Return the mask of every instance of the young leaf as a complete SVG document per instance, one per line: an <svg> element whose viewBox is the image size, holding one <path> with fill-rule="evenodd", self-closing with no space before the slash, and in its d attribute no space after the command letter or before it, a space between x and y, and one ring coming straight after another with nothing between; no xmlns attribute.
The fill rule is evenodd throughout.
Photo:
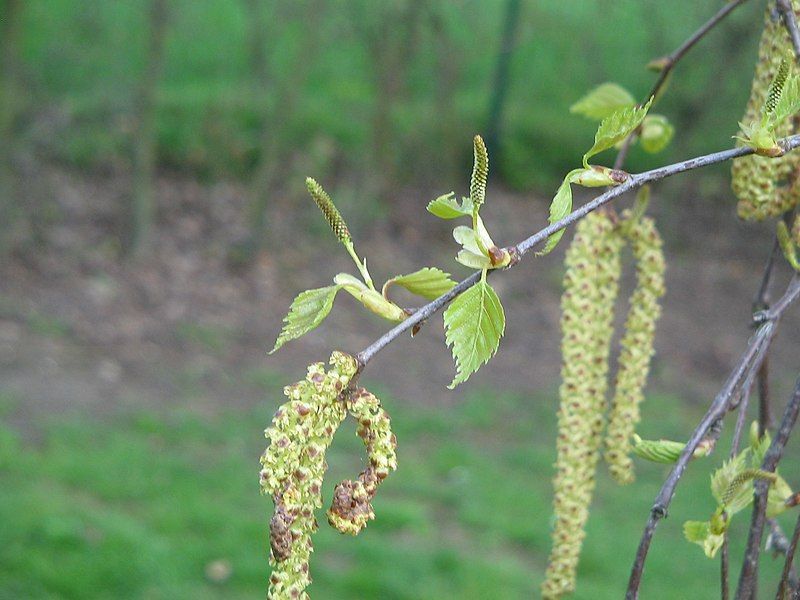
<svg viewBox="0 0 800 600"><path fill-rule="evenodd" d="M307 290L299 294L292 303L288 314L284 319L285 324L270 354L274 353L284 344L289 341L300 337L318 326L330 312L336 295L341 287L339 284L327 287Z"/></svg>
<svg viewBox="0 0 800 600"><path fill-rule="evenodd" d="M464 216L471 216L473 208L471 200L465 197L460 205L455 198L453 192L438 197L430 202L427 206L427 211L440 218L448 220L458 218Z"/></svg>
<svg viewBox="0 0 800 600"><path fill-rule="evenodd" d="M647 113L652 103L652 97L643 107L626 107L618 110L602 121L596 133L594 145L583 157L584 167L589 167L588 159L593 156L613 146L624 139L640 125Z"/></svg>
<svg viewBox="0 0 800 600"><path fill-rule="evenodd" d="M490 285L486 281L482 280L455 298L444 314L447 346L451 346L457 372L455 378L448 387L452 389L457 385L465 381L495 354L505 327L505 318L503 308L498 297Z"/></svg>
<svg viewBox="0 0 800 600"><path fill-rule="evenodd" d="M426 267L408 275L402 275L391 278L383 285L383 292L385 296L389 287L393 284L403 287L412 293L427 299L435 299L450 290L457 283L451 279L449 274L437 268Z"/></svg>
<svg viewBox="0 0 800 600"><path fill-rule="evenodd" d="M777 225L777 237L782 251L786 259L795 271L800 271L800 260L798 260L797 250L787 227L783 221L779 221Z"/></svg>
<svg viewBox="0 0 800 600"><path fill-rule="evenodd" d="M576 102L569 109L571 113L577 113L594 120L601 120L609 116L618 109L635 105L636 101L627 90L615 83L607 82L597 86Z"/></svg>
<svg viewBox="0 0 800 600"><path fill-rule="evenodd" d="M686 521L684 524L684 534L686 539L691 542L702 546L705 554L709 558L713 558L721 546L724 540L724 535L712 532L711 523L707 521L703 522L699 521Z"/></svg>
<svg viewBox="0 0 800 600"><path fill-rule="evenodd" d="M655 114L646 116L642 123L642 130L640 136L641 146L644 151L650 153L657 153L661 151L670 143L674 133L674 127L665 116L658 114Z"/></svg>
<svg viewBox="0 0 800 600"><path fill-rule="evenodd" d="M566 217L572 211L572 194L569 182L570 173L563 181L551 203L549 211L549 223L553 224ZM549 237L543 250L536 254L542 256L551 252L558 243L566 230L562 229Z"/></svg>
<svg viewBox="0 0 800 600"><path fill-rule="evenodd" d="M484 203L488 176L488 153L484 142L480 135L476 135L473 140L474 148L474 162L470 185L470 199L472 202L473 213L479 211L482 204Z"/></svg>
<svg viewBox="0 0 800 600"><path fill-rule="evenodd" d="M775 104L774 109L768 117L773 127L781 123L790 116L794 116L800 109L800 77L792 74L785 83L779 99Z"/></svg>

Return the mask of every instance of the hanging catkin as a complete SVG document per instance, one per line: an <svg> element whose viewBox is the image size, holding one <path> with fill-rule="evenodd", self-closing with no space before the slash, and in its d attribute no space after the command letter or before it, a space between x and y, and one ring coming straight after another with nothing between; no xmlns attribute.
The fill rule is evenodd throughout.
<svg viewBox="0 0 800 600"><path fill-rule="evenodd" d="M640 405L644 398L643 392L650 368L656 324L661 312L659 299L664 293L664 278L665 264L662 247L662 242L652 218L643 217L634 221L629 221L620 228L630 242L636 265L637 284L629 300L629 309L622 339L614 392L607 428L605 458L612 476L620 484L630 483L634 480L633 463L630 457L632 435L640 419Z"/></svg>
<svg viewBox="0 0 800 600"><path fill-rule="evenodd" d="M558 598L574 590L578 561L593 490L605 409L609 349L613 328L613 310L618 288L622 239L616 232L609 216L604 213L592 213L578 224L575 237L567 253L562 300L562 384L560 388L559 429L557 444L556 474L554 480L554 506L555 520L552 548L542 589L543 598Z"/></svg>
<svg viewBox="0 0 800 600"><path fill-rule="evenodd" d="M741 218L760 221L768 217L778 216L795 205L800 197L800 186L797 181L798 169L800 165L800 155L795 152L789 152L777 158L755 155L750 155L733 161L732 172L732 188L738 199L737 212ZM770 88L784 58L793 55L792 44L773 2L769 2L766 14L765 25L760 42L757 62L749 100L741 123L751 123L760 120L762 108L767 101ZM798 132L796 118L789 117L775 127L774 134L777 139ZM800 19L800 0L792 0L792 8Z"/></svg>

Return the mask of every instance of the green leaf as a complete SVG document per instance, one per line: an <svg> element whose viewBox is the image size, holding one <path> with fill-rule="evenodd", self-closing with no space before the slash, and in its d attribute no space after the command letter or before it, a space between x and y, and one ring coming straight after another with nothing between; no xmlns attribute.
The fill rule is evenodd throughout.
<svg viewBox="0 0 800 600"><path fill-rule="evenodd" d="M384 295L390 285L395 284L405 288L412 293L427 299L433 299L437 298L451 289L457 283L451 279L449 274L437 268L426 267L410 274L397 276L387 281L383 288Z"/></svg>
<svg viewBox="0 0 800 600"><path fill-rule="evenodd" d="M786 259L795 271L800 271L800 260L798 260L796 247L792 239L787 226L784 221L779 221L777 225L777 237L782 251Z"/></svg>
<svg viewBox="0 0 800 600"><path fill-rule="evenodd" d="M702 544L710 533L710 523L707 521L685 521L683 528L685 538L690 542Z"/></svg>
<svg viewBox="0 0 800 600"><path fill-rule="evenodd" d="M573 170L564 180L558 190L550 205L548 223L552 224L557 222L569 215L572 209L572 194L569 180ZM538 256L542 256L551 252L556 246L566 230L562 229L549 237L543 250L537 253Z"/></svg>
<svg viewBox="0 0 800 600"><path fill-rule="evenodd" d="M307 290L299 294L292 303L288 314L284 319L285 324L270 354L278 350L282 345L291 340L298 338L317 327L329 313L332 307L335 297L341 286L335 285L322 288Z"/></svg>
<svg viewBox="0 0 800 600"><path fill-rule="evenodd" d="M479 369L481 365L487 363L496 352L505 327L505 318L503 308L496 293L486 281L482 280L455 298L444 314L447 346L451 346L457 372L455 378L448 387L452 389L457 385L466 381L470 375Z"/></svg>
<svg viewBox="0 0 800 600"><path fill-rule="evenodd" d="M465 216L471 216L473 209L472 201L465 197L460 205L452 192L449 193L438 197L430 202L427 206L427 211L440 218L449 220Z"/></svg>
<svg viewBox="0 0 800 600"><path fill-rule="evenodd" d="M646 116L642 123L642 130L640 136L642 149L649 153L657 153L663 150L671 141L674 135L674 128L665 116L656 114Z"/></svg>
<svg viewBox="0 0 800 600"><path fill-rule="evenodd" d="M584 167L589 167L588 159L593 156L607 149L611 148L618 142L623 140L641 124L652 103L652 97L643 107L627 107L619 109L602 121L596 132L594 146L583 156Z"/></svg>
<svg viewBox="0 0 800 600"><path fill-rule="evenodd" d="M570 107L570 112L579 114L594 120L602 120L621 108L635 105L636 101L627 90L615 83L607 82L594 88Z"/></svg>
<svg viewBox="0 0 800 600"><path fill-rule="evenodd" d="M745 508L752 500L752 486L740 485L736 483L748 468L750 449L747 448L733 458L723 463L722 467L716 470L712 476L711 487L712 494L719 504L725 507L726 512L731 516Z"/></svg>

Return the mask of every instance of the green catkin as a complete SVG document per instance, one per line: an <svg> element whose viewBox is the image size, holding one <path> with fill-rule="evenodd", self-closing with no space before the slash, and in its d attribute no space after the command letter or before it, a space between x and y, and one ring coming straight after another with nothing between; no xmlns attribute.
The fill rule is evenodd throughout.
<svg viewBox="0 0 800 600"><path fill-rule="evenodd" d="M589 215L578 224L575 237L567 253L562 302L562 384L560 388L559 429L557 444L556 474L554 478L554 515L553 544L542 589L543 598L558 598L574 590L577 566L594 485L604 417L610 342L613 331L613 310L618 288L622 239L615 231L610 216L597 212Z"/></svg>
<svg viewBox="0 0 800 600"><path fill-rule="evenodd" d="M346 245L351 242L351 238L349 230L344 219L334 204L331 198L324 190L321 185L309 176L306 180L307 189L317 205L319 207L332 230L341 243Z"/></svg>
<svg viewBox="0 0 800 600"><path fill-rule="evenodd" d="M485 200L485 196L488 176L488 153L484 142L480 135L476 135L473 140L474 144L474 162L470 185L470 198L473 204L474 210L478 210Z"/></svg>
<svg viewBox="0 0 800 600"><path fill-rule="evenodd" d="M347 401L347 411L358 421L357 434L366 445L368 465L355 481L345 480L336 486L332 503L327 515L330 525L342 533L356 535L375 517L371 503L381 482L393 471L397 468L396 452L396 439L391 429L390 418L375 396L363 388L356 388Z"/></svg>
<svg viewBox="0 0 800 600"><path fill-rule="evenodd" d="M732 188L739 201L737 207L738 215L743 219L760 221L768 217L778 216L795 205L800 197L800 185L797 180L797 171L800 164L800 154L791 152L775 158L750 154L732 162ZM742 122L749 123L760 121L763 107L768 104L772 83L785 57L793 51L789 37L774 6L774 2L768 2L765 24L759 47L758 60L751 89L751 93ZM794 118L790 117L775 127L774 136L779 139L797 132L797 124ZM792 0L792 8L800 19L800 0Z"/></svg>
<svg viewBox="0 0 800 600"><path fill-rule="evenodd" d="M636 263L637 285L629 300L629 309L625 325L625 332L620 343L621 348L613 398L607 427L605 458L612 476L620 484L630 483L634 480L633 462L630 456L631 448L631 438L640 419L640 405L644 398L643 390L647 380L652 356L656 324L661 312L659 298L665 293L664 280L665 262L662 248L663 244L653 221L650 217L642 217L623 229L630 242Z"/></svg>
<svg viewBox="0 0 800 600"><path fill-rule="evenodd" d="M800 215L797 215L794 219L791 231L791 237L796 247L800 247Z"/></svg>
<svg viewBox="0 0 800 600"><path fill-rule="evenodd" d="M272 425L264 432L270 443L261 460L260 484L263 493L272 496L275 506L275 512L270 522L270 563L273 569L270 579L269 598L274 600L293 599L307 599L306 587L312 582L309 573L309 558L312 551L311 535L318 527L313 511L322 506L321 491L323 477L326 469L325 453L332 440L334 434L346 415L345 404L338 399L357 370L356 359L338 350L331 355L330 368L326 374L323 363L310 364L305 380L286 387L283 391L289 399L274 415Z"/></svg>
<svg viewBox="0 0 800 600"><path fill-rule="evenodd" d="M730 483L722 495L721 501L723 506L727 506L734 498L741 487L752 480L768 480L773 482L777 479L777 475L771 472L767 472L760 469L752 468L748 468L739 473Z"/></svg>

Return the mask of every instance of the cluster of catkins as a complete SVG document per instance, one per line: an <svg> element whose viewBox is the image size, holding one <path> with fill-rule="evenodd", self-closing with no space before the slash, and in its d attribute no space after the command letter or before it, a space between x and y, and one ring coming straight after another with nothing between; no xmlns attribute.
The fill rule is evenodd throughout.
<svg viewBox="0 0 800 600"><path fill-rule="evenodd" d="M554 516L553 545L542 589L543 598L557 598L574 591L577 567L595 481L595 473L606 429L605 458L615 479L622 484L633 480L632 464L629 457L631 436L639 418L639 409L652 355L655 324L660 314L658 299L664 292L662 243L651 218L628 214L620 221L605 212L594 212L578 223L575 237L567 253L562 304L562 349L563 359L556 469L554 481ZM630 242L636 263L637 285L631 297L612 403L609 409L607 399L610 345L614 329L614 311L621 269L620 253L626 242Z"/></svg>
<svg viewBox="0 0 800 600"><path fill-rule="evenodd" d="M742 219L760 221L768 217L776 217L794 207L800 198L800 183L797 178L800 167L800 153L790 152L775 158L753 154L732 161L732 188L738 199L737 212ZM752 84L751 92L742 123L757 122L761 117L762 108L767 100L772 82L786 57L793 54L792 44L774 2L769 2L766 13L765 24L759 47L758 59ZM775 127L774 136L778 138L798 133L800 127L796 117L789 117ZM800 19L800 0L792 0L792 8Z"/></svg>
<svg viewBox="0 0 800 600"><path fill-rule="evenodd" d="M264 433L271 442L261 458L260 484L262 492L273 497L275 510L270 522L270 563L273 569L270 579L269 595L271 599L295 599L309 598L305 590L311 582L309 571L310 554L313 550L311 535L317 528L314 511L322 506L322 480L327 467L325 454L337 429L349 412L358 422L358 434L367 445L368 465L356 482L346 481L337 486L328 516L329 522L341 532L357 534L374 515L370 503L380 482L396 467L395 438L391 431L389 418L377 398L362 388L351 391L348 386L357 369L357 362L351 355L336 351L331 355L329 368L326 373L323 362L310 365L305 380L286 387L283 392L290 399L276 411L271 426Z"/></svg>

